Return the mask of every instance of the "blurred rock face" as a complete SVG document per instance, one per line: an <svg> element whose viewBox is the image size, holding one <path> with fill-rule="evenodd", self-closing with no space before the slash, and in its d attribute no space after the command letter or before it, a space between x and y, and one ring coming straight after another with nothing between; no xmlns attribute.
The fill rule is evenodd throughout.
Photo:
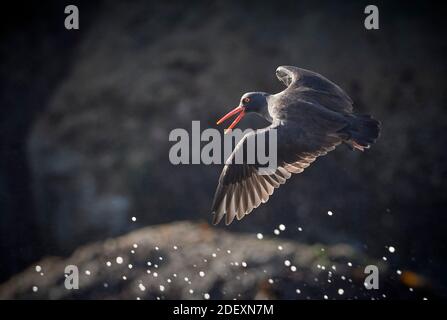
<svg viewBox="0 0 447 320"><path fill-rule="evenodd" d="M206 225L180 222L153 227L147 227L120 237L82 247L67 259L47 258L39 262L0 286L0 299L214 299L369 299L418 298L436 298L436 293L426 285L416 287L414 292L410 292L403 280L405 271L401 277L390 271L384 263L363 255L353 247L343 244L326 247L319 245L305 245L296 242L265 238L261 241L253 235L227 233ZM371 263L380 267L380 290L367 290L364 286L365 277L364 268ZM64 276L65 266L77 266L79 273L78 290L66 290Z"/></svg>
<svg viewBox="0 0 447 320"><path fill-rule="evenodd" d="M383 13L380 31L366 31L363 27L363 8L353 5L316 7L308 4L285 6L245 6L223 2L201 7L165 4L148 5L143 0L130 6L122 4L103 5L94 18L88 33L76 50L71 70L54 94L46 110L37 121L28 141L40 227L44 239L61 249L70 250L82 242L122 233L130 228L131 217L136 216L138 225L152 224L182 219L210 219L210 205L221 166L174 166L169 163L169 132L176 127L190 129L192 120L200 120L203 128L214 125L214 121L236 104L243 93L250 91L278 92L283 89L273 74L278 65L295 65L319 72L343 87L353 99L358 112L372 114L383 123L382 137L372 149L362 154L341 147L316 163L278 190L268 203L230 228L248 231L271 231L279 222L305 226L304 239L335 242L347 238L353 241L368 241L370 247L382 248L390 238L402 244L401 251L413 254L421 245L417 239L408 235L422 225L433 230L422 236L435 238L443 233L432 220L443 201L446 153L443 147L446 143L445 129L447 122L441 108L445 101L445 64L435 27L395 11L392 19ZM251 118L243 121L242 127L259 127L267 125L263 120ZM336 212L332 218L325 213L329 210Z"/></svg>

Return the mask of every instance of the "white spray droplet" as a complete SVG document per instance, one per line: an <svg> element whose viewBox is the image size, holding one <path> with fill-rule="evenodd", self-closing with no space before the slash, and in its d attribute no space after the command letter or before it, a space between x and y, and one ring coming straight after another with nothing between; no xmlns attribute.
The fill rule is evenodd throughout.
<svg viewBox="0 0 447 320"><path fill-rule="evenodd" d="M122 264L123 262L123 258L119 256L116 258L116 263L118 264Z"/></svg>
<svg viewBox="0 0 447 320"><path fill-rule="evenodd" d="M263 238L263 234L261 233L257 233L257 239L262 240Z"/></svg>

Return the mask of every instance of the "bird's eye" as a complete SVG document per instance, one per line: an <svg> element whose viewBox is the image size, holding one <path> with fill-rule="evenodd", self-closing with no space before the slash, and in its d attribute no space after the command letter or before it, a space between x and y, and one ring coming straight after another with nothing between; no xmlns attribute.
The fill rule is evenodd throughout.
<svg viewBox="0 0 447 320"><path fill-rule="evenodd" d="M250 98L247 97L243 99L243 103L246 104L250 102Z"/></svg>

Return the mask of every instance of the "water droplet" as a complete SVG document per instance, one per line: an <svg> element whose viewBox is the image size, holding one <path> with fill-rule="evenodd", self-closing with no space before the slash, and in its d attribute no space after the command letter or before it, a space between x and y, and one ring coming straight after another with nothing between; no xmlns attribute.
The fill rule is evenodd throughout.
<svg viewBox="0 0 447 320"><path fill-rule="evenodd" d="M133 248L137 249L138 248L138 244L134 243L133 246Z"/></svg>
<svg viewBox="0 0 447 320"><path fill-rule="evenodd" d="M291 264L292 263L288 260L285 260L284 262L285 266L289 267Z"/></svg>
<svg viewBox="0 0 447 320"><path fill-rule="evenodd" d="M166 288L162 285L159 286L161 292L163 292L165 289Z"/></svg>
<svg viewBox="0 0 447 320"><path fill-rule="evenodd" d="M338 288L338 293L339 295L343 295L344 293L344 291L341 287L339 290Z"/></svg>
<svg viewBox="0 0 447 320"><path fill-rule="evenodd" d="M37 272L41 272L42 269L40 265L36 265L35 267L35 271Z"/></svg>
<svg viewBox="0 0 447 320"><path fill-rule="evenodd" d="M274 233L275 235L279 235L280 233L281 232L277 229L274 229Z"/></svg>
<svg viewBox="0 0 447 320"><path fill-rule="evenodd" d="M243 262L241 263L242 267L246 268L247 267L247 263L245 262Z"/></svg>
<svg viewBox="0 0 447 320"><path fill-rule="evenodd" d="M278 247L278 250L282 251L283 249L283 248L280 244Z"/></svg>
<svg viewBox="0 0 447 320"><path fill-rule="evenodd" d="M200 277L204 277L205 276L205 272L204 271L200 271L199 274Z"/></svg>
<svg viewBox="0 0 447 320"><path fill-rule="evenodd" d="M290 268L292 272L296 272L297 269L296 266L291 266Z"/></svg>
<svg viewBox="0 0 447 320"><path fill-rule="evenodd" d="M279 230L284 231L286 228L284 224L281 224L278 226Z"/></svg>
<svg viewBox="0 0 447 320"><path fill-rule="evenodd" d="M33 292L37 292L38 291L38 287L37 286L33 286L32 289Z"/></svg>
<svg viewBox="0 0 447 320"><path fill-rule="evenodd" d="M123 258L119 256L116 258L116 263L118 264L122 264L123 262Z"/></svg>
<svg viewBox="0 0 447 320"><path fill-rule="evenodd" d="M139 288L141 291L145 291L146 289L146 287L141 283L139 284Z"/></svg>
<svg viewBox="0 0 447 320"><path fill-rule="evenodd" d="M136 221L136 217L134 216L130 219L134 222Z"/></svg>
<svg viewBox="0 0 447 320"><path fill-rule="evenodd" d="M128 268L131 269L133 268L133 265L132 264L128 264Z"/></svg>
<svg viewBox="0 0 447 320"><path fill-rule="evenodd" d="M296 289L296 293L299 294L301 293L300 289Z"/></svg>
<svg viewBox="0 0 447 320"><path fill-rule="evenodd" d="M86 270L85 273L86 275L90 275L92 273L88 270Z"/></svg>
<svg viewBox="0 0 447 320"><path fill-rule="evenodd" d="M394 253L395 251L395 247L391 246L388 248L388 249L390 253Z"/></svg>
<svg viewBox="0 0 447 320"><path fill-rule="evenodd" d="M210 298L210 294L209 293L205 293L204 295L204 299L209 300Z"/></svg>
<svg viewBox="0 0 447 320"><path fill-rule="evenodd" d="M326 213L330 216L334 215L333 214L333 212L331 211L329 211Z"/></svg>
<svg viewBox="0 0 447 320"><path fill-rule="evenodd" d="M257 233L257 239L262 240L263 238L263 234L261 233Z"/></svg>
<svg viewBox="0 0 447 320"><path fill-rule="evenodd" d="M298 227L298 231L302 232L303 230L303 228L302 227Z"/></svg>

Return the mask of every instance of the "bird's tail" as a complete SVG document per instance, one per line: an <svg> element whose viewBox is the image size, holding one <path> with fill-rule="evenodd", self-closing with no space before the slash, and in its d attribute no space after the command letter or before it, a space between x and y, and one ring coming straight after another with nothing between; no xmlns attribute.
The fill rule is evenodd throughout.
<svg viewBox="0 0 447 320"><path fill-rule="evenodd" d="M344 141L347 144L353 149L356 149L362 151L365 149L369 148L371 144L375 143L380 133L380 122L374 119L369 115L349 115L349 125L341 130L341 131L346 137Z"/></svg>

